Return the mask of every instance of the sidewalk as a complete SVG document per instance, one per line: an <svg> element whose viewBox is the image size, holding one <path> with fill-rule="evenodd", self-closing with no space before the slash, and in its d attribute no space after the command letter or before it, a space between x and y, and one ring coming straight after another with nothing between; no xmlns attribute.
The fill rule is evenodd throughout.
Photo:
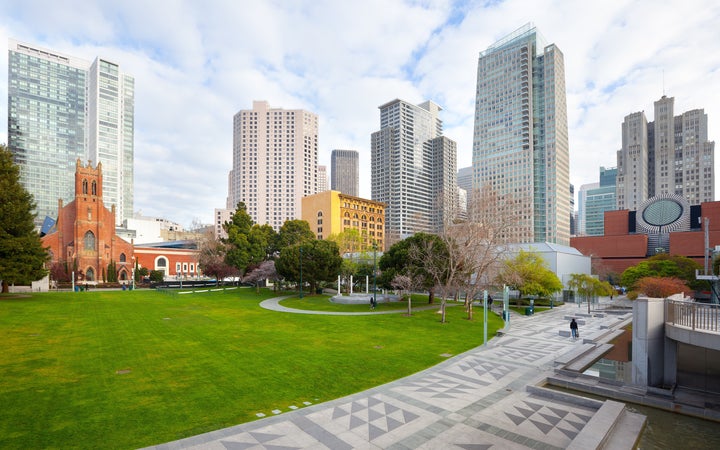
<svg viewBox="0 0 720 450"><path fill-rule="evenodd" d="M605 314L582 318L586 323L580 326L582 339L561 336L560 331L569 331L569 315L579 315L588 312L572 304L528 317L512 314L509 328L485 346L481 346L414 375L353 395L228 428L152 447L156 449L398 449L484 449L488 448L521 449L597 448L602 440L613 443L613 448L632 448L644 418L625 412L622 403L593 400L535 386L552 373L556 364L570 355L582 353L585 346L592 346L593 337L603 336L631 316L630 311L621 315ZM262 307L285 311L275 300L263 302ZM612 433L621 433L620 439Z"/></svg>

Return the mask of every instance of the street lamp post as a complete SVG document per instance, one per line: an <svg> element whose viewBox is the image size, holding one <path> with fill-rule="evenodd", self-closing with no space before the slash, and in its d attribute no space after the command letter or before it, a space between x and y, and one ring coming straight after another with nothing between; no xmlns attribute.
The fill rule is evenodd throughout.
<svg viewBox="0 0 720 450"><path fill-rule="evenodd" d="M376 266L376 262L377 244L373 242L373 256L374 254L373 263L373 307L376 307L377 303L376 294L376 272L377 274Z"/></svg>
<svg viewBox="0 0 720 450"><path fill-rule="evenodd" d="M135 290L135 258L133 255L132 260L132 290Z"/></svg>
<svg viewBox="0 0 720 450"><path fill-rule="evenodd" d="M302 271L303 251L302 245L299 249L300 253L300 289L299 298L302 299L303 297L303 288Z"/></svg>

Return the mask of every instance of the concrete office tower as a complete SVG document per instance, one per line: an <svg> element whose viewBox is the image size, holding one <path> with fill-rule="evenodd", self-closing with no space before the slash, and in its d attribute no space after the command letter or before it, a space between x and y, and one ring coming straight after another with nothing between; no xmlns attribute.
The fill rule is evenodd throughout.
<svg viewBox="0 0 720 450"><path fill-rule="evenodd" d="M509 232L508 239L517 242L546 242L569 245L570 225L569 147L563 53L553 44L545 45L542 35L529 23L479 53L473 151L473 188L491 189L507 202L513 202L517 225Z"/></svg>
<svg viewBox="0 0 720 450"><path fill-rule="evenodd" d="M74 175L77 159L91 162L94 166L102 162L104 183L103 201L107 208L116 207L116 226L133 215L134 101L134 79L121 71L118 64L99 58L91 62L10 39L8 57L8 145L21 169L21 181L34 197L36 204L36 222L39 226L46 216L56 217L58 198L68 203L74 199Z"/></svg>
<svg viewBox="0 0 720 450"><path fill-rule="evenodd" d="M637 112L626 116L622 128L623 136L622 149L617 152L618 169L617 190L617 209L636 210L648 198L664 194L674 194L682 196L692 205L698 205L704 202L714 201L714 141L708 141L708 119L703 109L690 110L677 116L674 115L674 98L664 96L654 103L654 121L648 123L643 112Z"/></svg>
<svg viewBox="0 0 720 450"><path fill-rule="evenodd" d="M359 153L354 150L348 150L334 149L331 154L331 190L338 191L350 196L359 197Z"/></svg>
<svg viewBox="0 0 720 450"><path fill-rule="evenodd" d="M317 192L323 192L329 190L328 183L327 166L323 165L317 165Z"/></svg>
<svg viewBox="0 0 720 450"><path fill-rule="evenodd" d="M444 224L456 214L457 195L456 172L456 143L442 135L442 122L439 117L440 107L431 101L416 105L397 99L379 107L381 129L371 134L371 183L372 199L386 204L386 246L418 232L440 232Z"/></svg>
<svg viewBox="0 0 720 450"><path fill-rule="evenodd" d="M616 192L617 209L637 210L638 206L648 198L648 160L649 156L648 149L648 125L644 112L638 112L626 116L622 125L622 149L617 152L617 185Z"/></svg>
<svg viewBox="0 0 720 450"><path fill-rule="evenodd" d="M252 110L242 110L235 114L233 122L233 167L229 175L229 189L227 209L235 210L239 202L244 202L253 221L259 224L270 224L276 231L288 220L301 219L301 197L317 193L318 187L317 183L318 139L318 116L308 111L271 108L267 101L254 101Z"/></svg>
<svg viewBox="0 0 720 450"><path fill-rule="evenodd" d="M457 174L457 184L459 188L464 189L467 193L471 192L473 188L472 179L472 174L473 170L472 165L468 167L460 168Z"/></svg>

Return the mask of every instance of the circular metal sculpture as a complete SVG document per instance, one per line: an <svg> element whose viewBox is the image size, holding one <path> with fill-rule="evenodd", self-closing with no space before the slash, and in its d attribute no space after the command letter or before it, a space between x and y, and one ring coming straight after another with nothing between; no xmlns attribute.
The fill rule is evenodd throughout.
<svg viewBox="0 0 720 450"><path fill-rule="evenodd" d="M684 197L674 194L664 194L650 198L642 203L638 209L636 217L637 232L648 234L648 255L669 252L669 233L677 231L690 231L690 205Z"/></svg>

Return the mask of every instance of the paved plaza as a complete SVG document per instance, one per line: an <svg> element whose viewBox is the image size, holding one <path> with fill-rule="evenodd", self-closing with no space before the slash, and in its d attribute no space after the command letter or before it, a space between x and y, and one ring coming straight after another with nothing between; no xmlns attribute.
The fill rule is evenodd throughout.
<svg viewBox="0 0 720 450"><path fill-rule="evenodd" d="M509 326L490 342L411 376L346 397L315 405L301 405L259 420L152 447L156 449L221 449L225 450L258 449L466 449L534 449L595 448L602 443L613 443L612 448L632 448L644 418L624 411L622 402L592 400L537 386L548 376L552 374L559 361L570 361L597 338L604 336L631 318L632 313L587 315L575 305L564 305L533 316L512 315ZM270 299L260 305L281 314L307 311L290 310L279 305L279 299ZM580 331L582 338L575 340L569 336L569 316L581 318Z"/></svg>

